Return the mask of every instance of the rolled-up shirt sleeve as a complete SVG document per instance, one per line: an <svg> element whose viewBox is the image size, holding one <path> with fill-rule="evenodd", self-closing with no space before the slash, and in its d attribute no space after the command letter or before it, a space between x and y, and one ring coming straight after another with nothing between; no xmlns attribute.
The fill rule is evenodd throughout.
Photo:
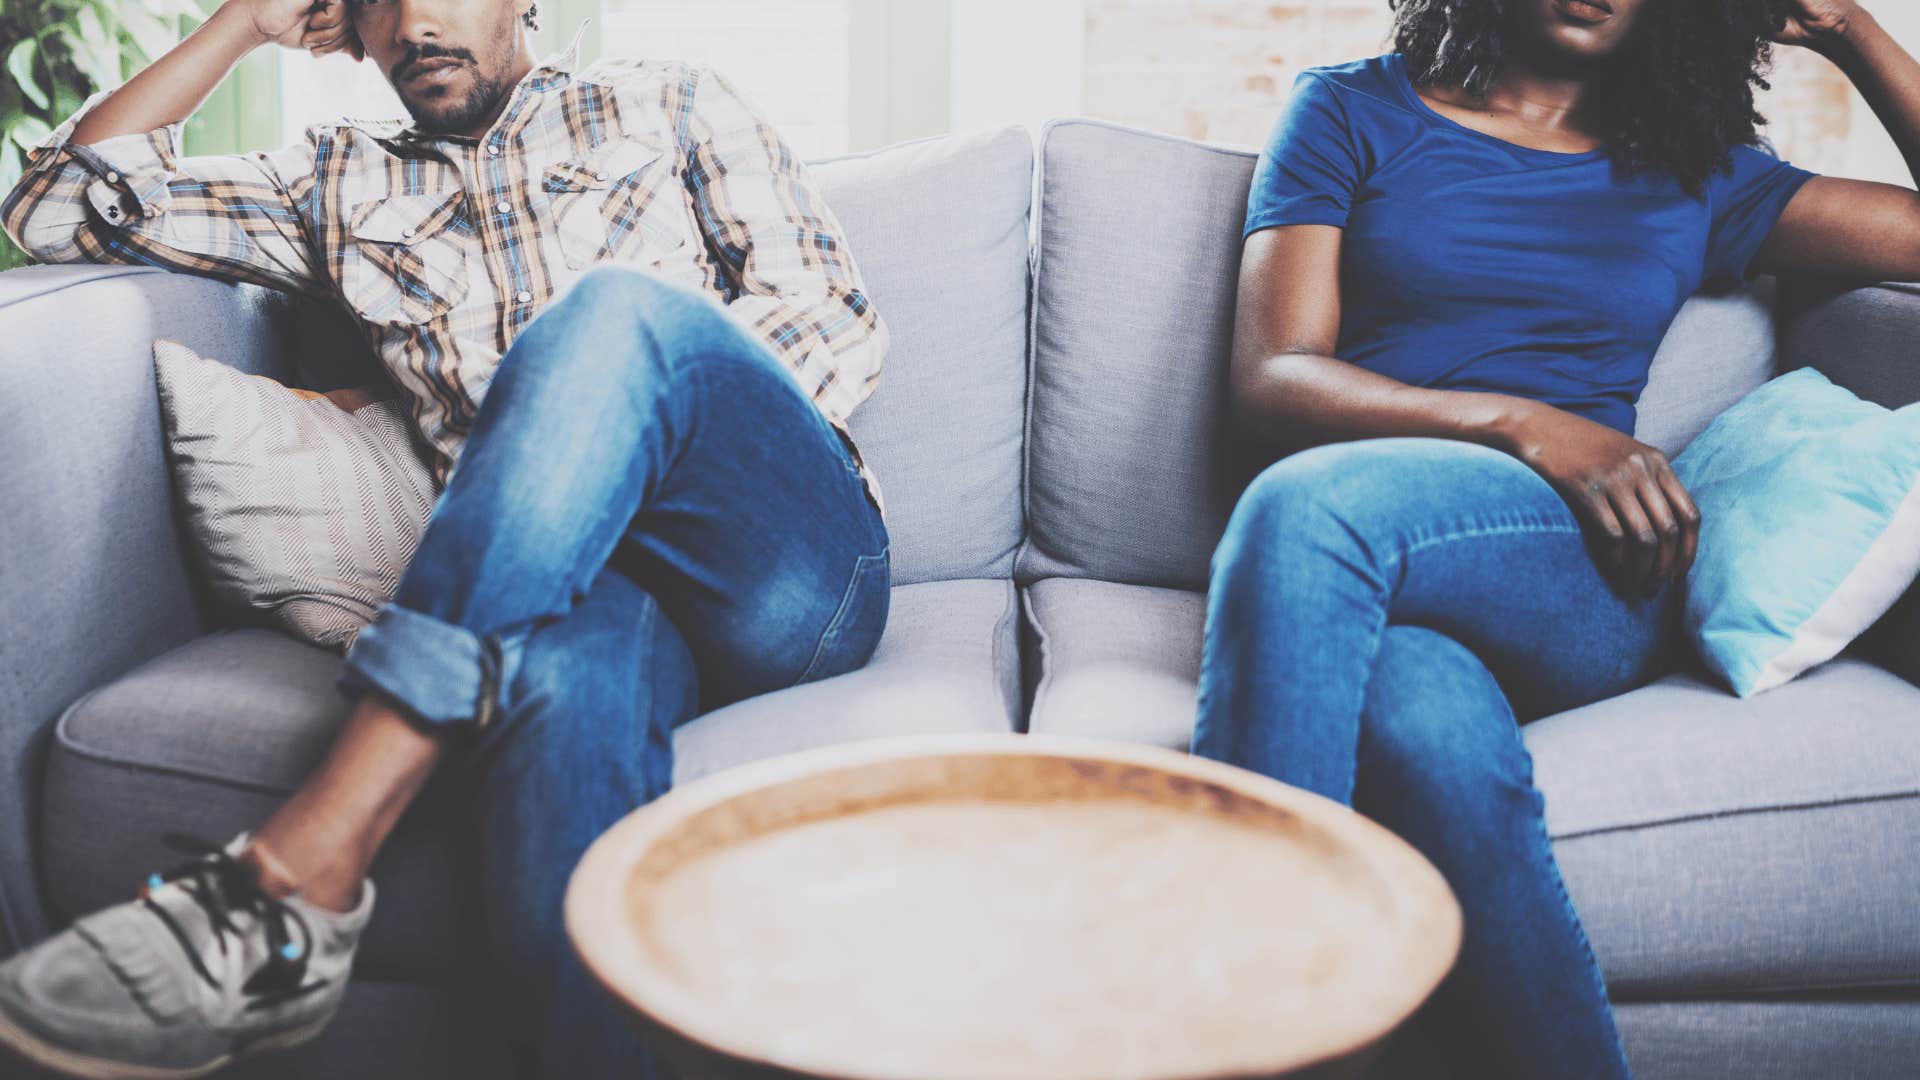
<svg viewBox="0 0 1920 1080"><path fill-rule="evenodd" d="M69 141L78 122L108 94L102 90L29 153L28 164L19 182L0 204L0 225L20 248L38 261L50 263L118 263L148 265L294 291L313 289L321 283L321 262L314 253L309 205L315 188L315 147L311 141L276 151L217 156L181 157L179 123L142 133L117 136L84 146Z"/></svg>

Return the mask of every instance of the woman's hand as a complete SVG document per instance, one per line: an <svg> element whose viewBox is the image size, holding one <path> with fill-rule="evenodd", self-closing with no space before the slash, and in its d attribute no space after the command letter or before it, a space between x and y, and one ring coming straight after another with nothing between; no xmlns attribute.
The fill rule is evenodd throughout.
<svg viewBox="0 0 1920 1080"><path fill-rule="evenodd" d="M1824 44L1840 40L1844 37L1858 11L1858 7L1854 0L1772 0L1784 13L1784 24L1771 39L1778 43L1818 49Z"/></svg>
<svg viewBox="0 0 1920 1080"><path fill-rule="evenodd" d="M1510 447L1512 453L1550 482L1591 531L1597 543L1599 565L1625 588L1652 596L1665 581L1684 583L1697 549L1700 514L1663 453L1605 426L1551 406L1542 405L1527 410Z"/></svg>

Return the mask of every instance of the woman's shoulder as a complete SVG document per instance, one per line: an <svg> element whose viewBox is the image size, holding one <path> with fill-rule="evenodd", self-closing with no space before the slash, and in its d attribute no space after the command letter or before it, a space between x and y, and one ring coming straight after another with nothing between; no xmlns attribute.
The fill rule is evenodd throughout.
<svg viewBox="0 0 1920 1080"><path fill-rule="evenodd" d="M1310 67L1304 70L1295 84L1296 93L1326 93L1345 99L1367 99L1390 108L1406 110L1405 95L1399 90L1403 79L1399 67L1399 54L1390 53L1339 64Z"/></svg>

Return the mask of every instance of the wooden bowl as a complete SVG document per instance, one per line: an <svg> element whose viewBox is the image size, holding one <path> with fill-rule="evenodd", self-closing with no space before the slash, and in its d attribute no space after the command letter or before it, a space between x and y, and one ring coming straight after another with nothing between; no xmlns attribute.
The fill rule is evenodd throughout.
<svg viewBox="0 0 1920 1080"><path fill-rule="evenodd" d="M1009 735L883 739L799 754L729 771L679 789L624 819L593 845L570 880L566 927L586 964L687 1076L829 1078L851 1080L1129 1080L1355 1075L1374 1049L1427 998L1452 965L1461 939L1460 911L1438 872L1400 838L1339 804L1246 771L1164 750L1097 741Z"/></svg>

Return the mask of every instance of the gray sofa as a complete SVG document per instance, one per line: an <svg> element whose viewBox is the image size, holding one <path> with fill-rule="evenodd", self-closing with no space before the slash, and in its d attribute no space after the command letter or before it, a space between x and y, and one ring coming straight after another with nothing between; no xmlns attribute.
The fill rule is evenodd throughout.
<svg viewBox="0 0 1920 1080"><path fill-rule="evenodd" d="M736 705L692 723L678 735L682 779L784 751L889 733L1029 730L1185 746L1192 722L1208 555L1248 470L1220 437L1223 372L1250 155L1080 120L1048 127L1036 158L1025 130L940 139L820 164L817 169L896 337L881 389L852 425L888 490L897 583L891 625L872 665L857 674ZM366 379L365 347L335 316L277 295L139 268L36 267L0 277L0 761L0 955L80 913L126 897L147 869L173 861L159 841L166 829L223 837L264 815L313 765L345 711L331 684L339 659L220 610L202 592L174 509L160 438L148 342L169 335L238 366L322 389ZM1914 1077L1920 1063L1920 688L1855 655L1745 704L1727 696L1676 655L1676 673L1645 689L1528 727L1558 854L1612 986L1636 1071L1645 1078ZM430 798L409 815L376 869L383 896L343 1017L317 1044L245 1072L274 1078L486 1076L499 1062L460 1021L462 905L454 805ZM1643 406L1642 438L1675 452L1719 410L1779 369L1809 363L1887 405L1920 398L1920 294L1908 288L1798 289L1782 303L1765 281L1752 292L1693 300L1663 347Z"/></svg>

